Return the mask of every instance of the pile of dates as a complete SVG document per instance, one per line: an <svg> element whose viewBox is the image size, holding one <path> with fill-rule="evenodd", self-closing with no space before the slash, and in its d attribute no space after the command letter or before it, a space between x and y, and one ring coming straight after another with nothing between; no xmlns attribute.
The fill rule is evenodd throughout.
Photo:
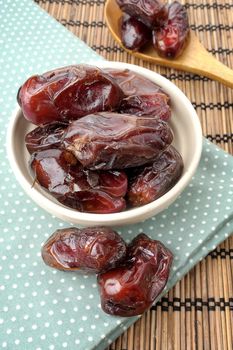
<svg viewBox="0 0 233 350"><path fill-rule="evenodd" d="M107 227L95 227L80 229L72 227L70 228L58 230L47 240L42 248L42 258L46 264L56 269L68 271L84 270L91 271L98 274L97 278L101 299L101 305L103 310L108 314L120 316L133 316L141 314L149 308L165 287L168 279L173 257L172 253L159 241L153 240L144 234L140 234L127 246L118 233Z"/></svg>
<svg viewBox="0 0 233 350"><path fill-rule="evenodd" d="M30 155L30 165L36 181L62 204L69 207L82 212L99 213L113 213L152 202L171 189L181 176L183 168L183 161L177 150L171 145L173 138L172 130L167 122L171 115L169 96L158 86L149 80L128 70L100 69L94 66L82 65L76 65L62 68L31 77L20 87L17 98L26 119L38 126L26 135L25 142Z"/></svg>
<svg viewBox="0 0 233 350"><path fill-rule="evenodd" d="M167 58L177 58L183 51L189 38L189 26L187 13L185 7L177 1L175 1L169 4L165 4L159 0L116 0L123 13L120 26L122 44L128 49L134 51L138 51L146 44L152 41L155 49L160 56Z"/></svg>

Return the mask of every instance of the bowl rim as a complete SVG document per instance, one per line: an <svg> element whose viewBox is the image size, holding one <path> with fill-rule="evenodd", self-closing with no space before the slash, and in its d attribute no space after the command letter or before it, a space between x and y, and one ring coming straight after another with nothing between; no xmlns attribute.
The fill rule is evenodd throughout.
<svg viewBox="0 0 233 350"><path fill-rule="evenodd" d="M186 106L189 111L189 115L192 125L192 129L194 134L195 146L191 163L177 183L165 194L152 202L142 206L116 213L105 214L85 213L66 207L59 203L55 203L38 191L27 181L18 165L16 154L14 152L14 136L16 129L17 122L20 117L21 108L17 107L13 112L8 126L7 139L7 151L9 161L16 178L27 194L40 206L52 214L67 221L79 223L81 225L94 224L109 225L116 225L127 224L131 222L135 222L134 219L138 218L137 222L162 211L168 207L178 196L185 188L190 181L196 170L200 160L202 149L202 130L200 122L195 110L188 98L185 95L177 86L167 79L159 74L149 69L132 64L121 62L106 61L93 61L86 63L89 65L94 65L100 68L129 69L153 81L159 85L164 85L173 90L173 94L180 99Z"/></svg>

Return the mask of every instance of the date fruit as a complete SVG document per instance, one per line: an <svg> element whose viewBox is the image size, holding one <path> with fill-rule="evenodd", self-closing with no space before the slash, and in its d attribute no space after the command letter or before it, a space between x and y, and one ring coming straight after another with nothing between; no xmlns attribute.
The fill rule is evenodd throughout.
<svg viewBox="0 0 233 350"><path fill-rule="evenodd" d="M105 72L113 79L114 79L121 89L126 97L129 97L137 95L139 96L144 95L152 95L158 93L162 93L166 95L169 100L169 96L165 94L161 87L156 84L155 83L139 74L127 69L121 70L107 68L103 70Z"/></svg>
<svg viewBox="0 0 233 350"><path fill-rule="evenodd" d="M157 25L161 24L165 20L167 15L167 11L165 6L164 3L159 0L117 0L117 4L118 4L122 11L127 13L131 16L137 18L150 28L152 28Z"/></svg>
<svg viewBox="0 0 233 350"><path fill-rule="evenodd" d="M127 255L122 264L117 267L98 275L98 283L100 292L102 309L108 314L126 317L139 315L146 311L153 303L165 287L168 279L173 257L172 253L159 241L153 240L144 234L139 234L131 243L128 247L127 251Z"/></svg>
<svg viewBox="0 0 233 350"><path fill-rule="evenodd" d="M101 214L106 214L115 213L123 211L126 207L126 203L124 198L120 197L114 197L103 191L91 189L87 190L77 191L71 192L62 197L59 197L58 201L66 206L70 207L79 211L82 212Z"/></svg>
<svg viewBox="0 0 233 350"><path fill-rule="evenodd" d="M151 116L160 118L166 121L170 118L171 115L170 100L169 96L161 89L161 87L155 84L151 81L138 74L126 69L124 70L118 70L106 69L105 71L115 80L122 90L125 96L122 100L118 109L118 112L122 113L131 114L139 116Z"/></svg>
<svg viewBox="0 0 233 350"><path fill-rule="evenodd" d="M175 58L179 56L182 52L187 42L189 33L189 29L188 16L185 7L181 4L179 2L175 1L168 6L168 17L165 23L161 27L154 28L153 33L153 44L158 53L162 56L166 58Z"/></svg>
<svg viewBox="0 0 233 350"><path fill-rule="evenodd" d="M22 109L25 118L31 122L38 125L56 121L67 121L80 118L88 114L100 111L114 110L119 104L123 96L122 92L118 85L105 73L96 67L85 65L75 65L54 70L43 74L30 77L22 86L18 93L18 101Z"/></svg>
<svg viewBox="0 0 233 350"><path fill-rule="evenodd" d="M86 169L82 169L81 174L77 174L77 172L71 172L78 183L81 179L81 177L84 178L87 184L86 187L88 186L94 189L103 191L114 197L124 197L127 191L128 180L126 174L122 171L113 170L103 171L94 171Z"/></svg>
<svg viewBox="0 0 233 350"><path fill-rule="evenodd" d="M151 202L160 197L172 188L176 183L179 179L182 173L183 169L183 162L181 157L177 150L171 146L166 149L154 163L144 168L136 170L131 179L129 174L129 180L128 201L130 205L134 207L144 205Z"/></svg>
<svg viewBox="0 0 233 350"><path fill-rule="evenodd" d="M131 17L127 14L123 14L121 24L121 39L124 46L128 49L133 51L137 51L145 45L151 38L151 32L149 28L143 23L135 18L136 17Z"/></svg>
<svg viewBox="0 0 233 350"><path fill-rule="evenodd" d="M167 123L159 119L149 118L144 118L131 115L111 113L98 113L89 115L71 123L64 135L64 145L68 151L71 151L84 167L94 170L101 169L121 169L143 165L152 161L171 144L173 137L172 132Z"/></svg>
<svg viewBox="0 0 233 350"><path fill-rule="evenodd" d="M45 263L50 266L57 269L62 270L74 271L75 270L88 270L97 273L105 271L116 266L124 257L126 253L126 245L125 243L118 233L107 227L93 227L80 229L72 227L55 231L53 235L47 240L42 248L42 257Z"/></svg>
<svg viewBox="0 0 233 350"><path fill-rule="evenodd" d="M127 97L123 99L119 108L119 112L129 114L135 115L140 117L143 116L147 116L159 118L166 121L170 119L171 113L171 109L168 103L169 100L166 94L160 93L156 93L149 95L137 95Z"/></svg>
<svg viewBox="0 0 233 350"><path fill-rule="evenodd" d="M61 140L65 130L68 125L67 123L63 122L53 122L51 123L45 124L44 126L40 127L40 126L36 128L27 134L25 138L25 142L28 152L31 154L35 152L42 151L51 148L57 148L61 147Z"/></svg>
<svg viewBox="0 0 233 350"><path fill-rule="evenodd" d="M48 149L43 151L37 152L32 154L30 162L31 167L35 173L36 179L40 185L49 191L53 195L58 197L67 193L73 190L73 183L72 179L69 175L69 170L70 164L76 165L77 161L73 155L69 152L58 149Z"/></svg>
<svg viewBox="0 0 233 350"><path fill-rule="evenodd" d="M83 169L81 165L71 153L63 150L55 149L49 149L47 150L35 153L31 157L31 166L35 174L36 179L40 185L50 192L58 201L69 207L83 212L102 213L110 213L122 211L125 207L125 201L122 197L126 194L127 188L127 176L122 172L117 171L99 172L95 172Z"/></svg>

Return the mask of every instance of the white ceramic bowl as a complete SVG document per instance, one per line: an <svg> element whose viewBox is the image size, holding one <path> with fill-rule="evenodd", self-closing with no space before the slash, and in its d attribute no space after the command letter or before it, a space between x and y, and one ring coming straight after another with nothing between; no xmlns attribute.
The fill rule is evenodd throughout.
<svg viewBox="0 0 233 350"><path fill-rule="evenodd" d="M82 213L64 206L58 202L37 184L32 187L33 179L30 173L28 164L29 156L25 146L24 139L26 134L35 127L24 118L21 109L17 109L13 114L11 122L9 126L7 145L9 159L17 180L26 192L37 204L50 213L61 219L72 223L86 226L101 225L122 225L140 222L159 213L169 206L178 196L183 191L190 181L198 165L200 159L202 147L202 132L199 119L191 103L178 87L162 76L150 70L134 65L128 64L121 62L113 62L104 61L102 62L92 63L101 68L129 69L149 79L162 87L165 92L171 97L172 115L170 122L174 135L174 140L173 144L181 154L184 162L184 170L181 178L173 188L160 198L146 205L118 213L108 214L100 214Z"/></svg>

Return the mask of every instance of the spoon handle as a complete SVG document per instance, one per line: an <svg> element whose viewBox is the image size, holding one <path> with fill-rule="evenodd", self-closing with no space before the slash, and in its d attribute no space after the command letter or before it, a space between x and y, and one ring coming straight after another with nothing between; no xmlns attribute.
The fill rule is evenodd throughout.
<svg viewBox="0 0 233 350"><path fill-rule="evenodd" d="M228 67L220 62L214 58L211 58L213 59L208 62L207 61L208 69L208 70L203 71L203 75L220 82L228 87L233 88L233 70Z"/></svg>
<svg viewBox="0 0 233 350"><path fill-rule="evenodd" d="M203 47L199 41L196 44L196 52L193 51L191 52L193 57L189 56L189 65L188 69L193 72L207 77L217 81L233 89L233 70L228 67L219 61ZM192 40L199 40L194 37L193 36Z"/></svg>

